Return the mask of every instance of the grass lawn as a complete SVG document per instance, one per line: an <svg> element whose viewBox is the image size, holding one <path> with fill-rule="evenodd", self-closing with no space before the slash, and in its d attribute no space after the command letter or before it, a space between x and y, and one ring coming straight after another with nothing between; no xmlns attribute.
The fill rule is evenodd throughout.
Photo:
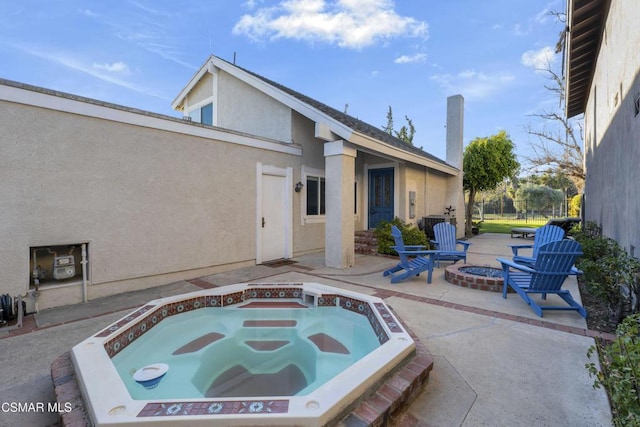
<svg viewBox="0 0 640 427"><path fill-rule="evenodd" d="M486 220L481 223L479 228L480 232L493 233L500 233L509 234L511 229L515 227L526 228L534 228L539 227L545 224L547 222L545 220L533 221L527 221L526 223L521 221L497 220Z"/></svg>

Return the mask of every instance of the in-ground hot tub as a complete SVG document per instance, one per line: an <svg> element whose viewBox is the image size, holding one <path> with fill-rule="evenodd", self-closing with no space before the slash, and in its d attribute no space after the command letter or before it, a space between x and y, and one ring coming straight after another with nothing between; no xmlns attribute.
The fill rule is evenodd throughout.
<svg viewBox="0 0 640 427"><path fill-rule="evenodd" d="M413 354L416 345L381 299L313 283L291 283L287 284L239 284L153 301L72 348L72 359L88 413L95 425L148 425L168 422L172 425L322 425L340 418L358 398L364 395L390 372ZM159 382L138 382L133 378L153 371L161 366L166 372Z"/></svg>

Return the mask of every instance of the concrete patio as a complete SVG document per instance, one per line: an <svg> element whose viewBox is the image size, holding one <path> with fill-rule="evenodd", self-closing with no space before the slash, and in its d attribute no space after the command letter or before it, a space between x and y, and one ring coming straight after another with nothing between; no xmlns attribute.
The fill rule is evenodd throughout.
<svg viewBox="0 0 640 427"><path fill-rule="evenodd" d="M358 255L355 268L339 270L324 267L324 253L296 257L296 263L278 267L256 266L92 301L87 303L45 310L35 315L35 323L26 321L24 327L9 334L0 330L0 403L55 401L50 376L50 366L53 360L79 342L102 329L149 300L202 289L203 282L219 286L242 282L315 282L382 297L423 342L434 357L435 363L427 385L402 419L402 425L441 426L611 426L611 416L606 393L594 389L584 365L590 361L585 354L599 332L588 330L585 320L575 312L550 312L540 319L515 293L505 300L500 293L483 291L452 285L444 280L444 266L434 270L433 283L426 284L426 274L393 286L381 272L397 262L392 258ZM468 258L470 264L499 266L495 257L509 257L511 252L506 244L523 242L507 235L483 234L472 238ZM35 412L19 413L5 410L4 404L0 413L0 426L39 426L56 425L59 416L55 413ZM571 277L565 285L579 301L578 285Z"/></svg>

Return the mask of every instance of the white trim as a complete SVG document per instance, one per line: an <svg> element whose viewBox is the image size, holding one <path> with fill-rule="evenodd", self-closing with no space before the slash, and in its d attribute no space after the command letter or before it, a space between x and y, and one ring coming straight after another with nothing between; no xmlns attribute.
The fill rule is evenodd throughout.
<svg viewBox="0 0 640 427"><path fill-rule="evenodd" d="M338 140L336 141L328 142L324 143L324 156L326 157L339 155L343 155L353 157L357 157L357 150L352 146L346 142L342 140Z"/></svg>
<svg viewBox="0 0 640 427"><path fill-rule="evenodd" d="M445 173L453 176L457 176L463 172L456 168L447 164L443 164L409 152L397 147L379 141L366 135L354 132L350 141L357 146L368 149L372 152L379 156L387 156L392 158L406 161Z"/></svg>
<svg viewBox="0 0 640 427"><path fill-rule="evenodd" d="M138 112L121 109L95 103L53 95L32 90L14 87L0 84L0 100L22 104L89 117L182 134L199 137L282 153L302 156L302 150L300 146L289 143L279 142L228 130L184 122L177 118L151 113Z"/></svg>
<svg viewBox="0 0 640 427"><path fill-rule="evenodd" d="M207 70L220 69L287 106L316 123L315 133L317 137L323 139L332 137L333 134L359 147L367 148L377 153L431 168L456 177L463 172L450 165L433 160L381 141L367 135L355 131L350 127L326 114L314 107L275 87L261 79L241 69L236 66L211 55L187 86L183 90L173 103L174 109L178 108L188 93Z"/></svg>
<svg viewBox="0 0 640 427"><path fill-rule="evenodd" d="M264 165L259 162L256 165L256 231L256 264L262 264L263 260L262 247L262 229L261 222L263 214L262 213L262 179L263 175L268 175L284 177L285 179L284 210L283 214L285 225L285 258L293 258L293 224L292 205L293 167L282 168L270 165Z"/></svg>
<svg viewBox="0 0 640 427"><path fill-rule="evenodd" d="M216 106L214 103L214 97L212 96L204 99L194 104L184 108L183 113L186 116L190 116L192 112L196 110L201 110L205 106L211 104L212 106L212 123L215 127L216 123ZM195 123L202 123L202 116L200 116L200 121Z"/></svg>
<svg viewBox="0 0 640 427"><path fill-rule="evenodd" d="M219 90L218 87L219 86L218 79L219 75L218 72L212 72L212 91L213 97L212 95L213 113L212 122L213 126L218 126L219 122L218 113L219 112L218 95Z"/></svg>
<svg viewBox="0 0 640 427"><path fill-rule="evenodd" d="M393 217L398 216L400 203L399 198L400 193L399 172L399 162L393 162L391 163L377 164L371 165L364 163L363 192L363 210L365 213L362 218L362 221L365 229L369 229L369 223L368 225L369 217L369 170L393 168L394 172L394 188Z"/></svg>
<svg viewBox="0 0 640 427"><path fill-rule="evenodd" d="M210 59L207 59L202 67L198 70L187 84L171 103L172 108L175 110L180 110L184 107L181 104L186 96L200 80L206 72L210 72L211 74L215 74L212 66L210 70Z"/></svg>
<svg viewBox="0 0 640 427"><path fill-rule="evenodd" d="M174 109L178 108L184 98L206 71L212 68L217 68L224 71L273 98L304 116L315 122L322 122L329 126L329 130L345 140L349 140L353 130L347 126L306 103L269 84L261 79L241 69L236 66L211 55L207 61L190 82L177 97L172 104Z"/></svg>

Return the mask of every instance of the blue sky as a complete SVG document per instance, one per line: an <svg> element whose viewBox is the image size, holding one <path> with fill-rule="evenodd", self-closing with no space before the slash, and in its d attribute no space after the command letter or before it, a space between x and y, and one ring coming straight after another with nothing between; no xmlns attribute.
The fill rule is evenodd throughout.
<svg viewBox="0 0 640 427"><path fill-rule="evenodd" d="M537 69L550 62L558 70L562 59L552 53L562 26L547 11L565 11L565 0L494 0L482 2L475 0L223 0L192 2L179 2L162 0L58 1L24 0L15 3L4 0L0 20L0 77L172 116L180 116L169 104L211 53L232 62L235 52L237 64L307 95L377 126L385 126L388 107L392 106L396 129L405 124L405 115L412 119L416 130L414 144L439 157L445 158L446 97L461 93L465 99L465 142L506 129L516 144L519 156L531 153L527 126L540 127L544 125L530 114L559 108L559 100L543 87L548 82Z"/></svg>

